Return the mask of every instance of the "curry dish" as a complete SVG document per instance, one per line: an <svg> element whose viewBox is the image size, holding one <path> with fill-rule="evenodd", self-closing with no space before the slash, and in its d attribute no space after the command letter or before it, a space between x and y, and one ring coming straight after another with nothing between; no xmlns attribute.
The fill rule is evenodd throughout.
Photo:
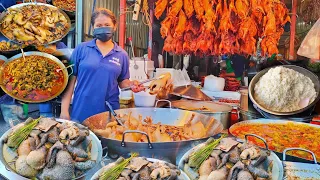
<svg viewBox="0 0 320 180"><path fill-rule="evenodd" d="M278 152L282 152L286 148L303 148L311 151L315 154L318 161L320 160L320 132L319 128L312 127L308 125L296 124L290 122L285 124L261 124L257 123L255 124L251 124L241 125L231 130L230 129L230 133L240 138L244 139L245 134L255 134L264 138L267 142L269 149L274 150ZM312 156L308 153L301 151L291 151L287 154L307 159L312 160ZM264 148L263 142L255 138L249 137L247 139L260 146Z"/></svg>
<svg viewBox="0 0 320 180"><path fill-rule="evenodd" d="M63 87L64 81L64 76L63 71L59 71L60 67L57 63L47 58L41 56L31 55L33 56L28 56L14 60L5 65L3 72L3 83L5 87L9 94L17 98L22 99L29 101L38 101L47 100L58 93Z"/></svg>
<svg viewBox="0 0 320 180"><path fill-rule="evenodd" d="M155 124L150 116L143 119L141 115L139 118L132 117L130 112L129 114L124 114L118 115L121 120L123 120L124 126L118 125L117 121L108 122L104 128L98 124L94 125L89 123L97 123L99 122L93 122L85 121L84 125L88 126L94 133L105 138L113 139L118 140L122 140L123 132L127 130L138 130L147 133L149 137L151 142L165 142L182 141L187 140L198 139L207 137L212 136L215 131L211 131L214 127L213 125L216 120L212 118L207 124L208 125L203 124L201 120L194 120L195 115L193 114L191 118L182 126L167 125L159 123ZM146 136L138 133L129 133L125 135L125 141L130 142L148 142ZM97 126L100 126L99 130Z"/></svg>
<svg viewBox="0 0 320 180"><path fill-rule="evenodd" d="M59 8L67 11L74 12L76 11L76 1L74 0L54 0L53 2L54 6L58 7Z"/></svg>
<svg viewBox="0 0 320 180"><path fill-rule="evenodd" d="M43 5L27 5L17 8L9 8L7 13L3 19L1 23L1 31L8 39L17 41L23 43L27 45L34 44L47 44L54 41L62 38L68 33L70 26L66 16L57 8Z"/></svg>

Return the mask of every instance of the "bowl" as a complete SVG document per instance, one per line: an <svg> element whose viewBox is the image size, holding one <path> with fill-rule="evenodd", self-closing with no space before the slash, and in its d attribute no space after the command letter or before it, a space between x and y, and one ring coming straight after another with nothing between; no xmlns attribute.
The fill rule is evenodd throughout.
<svg viewBox="0 0 320 180"><path fill-rule="evenodd" d="M254 96L254 88L256 84L262 76L268 72L271 68L265 69L256 74L251 81L249 85L249 97L253 103L259 107L262 111L275 115L285 116L286 115L292 115L297 114L303 112L312 107L317 103L320 97L319 95L320 89L320 84L318 76L317 76L308 70L304 68L298 66L292 65L280 65L283 67L287 68L292 69L310 78L313 83L317 94L317 98L314 101L304 108L295 111L287 112L283 112L273 111L265 108L259 104L258 103L255 99Z"/></svg>
<svg viewBox="0 0 320 180"><path fill-rule="evenodd" d="M152 95L148 93L150 92L141 91L143 92L135 93L134 94L134 100L135 106L140 107L153 107L155 105L156 95Z"/></svg>
<svg viewBox="0 0 320 180"><path fill-rule="evenodd" d="M119 100L120 104L127 105L131 103L132 97L120 97Z"/></svg>

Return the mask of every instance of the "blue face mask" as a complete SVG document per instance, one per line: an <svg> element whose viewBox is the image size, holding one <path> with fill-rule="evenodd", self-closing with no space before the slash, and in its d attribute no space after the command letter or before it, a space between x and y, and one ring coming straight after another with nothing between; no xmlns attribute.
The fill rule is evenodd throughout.
<svg viewBox="0 0 320 180"><path fill-rule="evenodd" d="M96 28L93 30L93 34L94 38L98 39L103 42L107 42L108 41L112 38L114 33L114 29L111 27L98 27L100 28Z"/></svg>

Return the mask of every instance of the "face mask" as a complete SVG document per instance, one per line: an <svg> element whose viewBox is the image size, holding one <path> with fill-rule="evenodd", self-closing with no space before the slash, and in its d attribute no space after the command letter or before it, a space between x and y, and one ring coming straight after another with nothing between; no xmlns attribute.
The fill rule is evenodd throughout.
<svg viewBox="0 0 320 180"><path fill-rule="evenodd" d="M103 42L105 42L109 41L112 37L114 33L114 32L113 28L109 27L98 27L100 28L96 28L93 30L93 34L94 38L96 38Z"/></svg>

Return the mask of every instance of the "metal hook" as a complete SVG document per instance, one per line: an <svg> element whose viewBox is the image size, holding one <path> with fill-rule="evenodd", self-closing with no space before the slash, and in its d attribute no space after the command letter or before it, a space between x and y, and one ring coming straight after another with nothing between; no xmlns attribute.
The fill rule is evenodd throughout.
<svg viewBox="0 0 320 180"><path fill-rule="evenodd" d="M294 15L298 18L299 17L298 14L288 13L288 15Z"/></svg>

